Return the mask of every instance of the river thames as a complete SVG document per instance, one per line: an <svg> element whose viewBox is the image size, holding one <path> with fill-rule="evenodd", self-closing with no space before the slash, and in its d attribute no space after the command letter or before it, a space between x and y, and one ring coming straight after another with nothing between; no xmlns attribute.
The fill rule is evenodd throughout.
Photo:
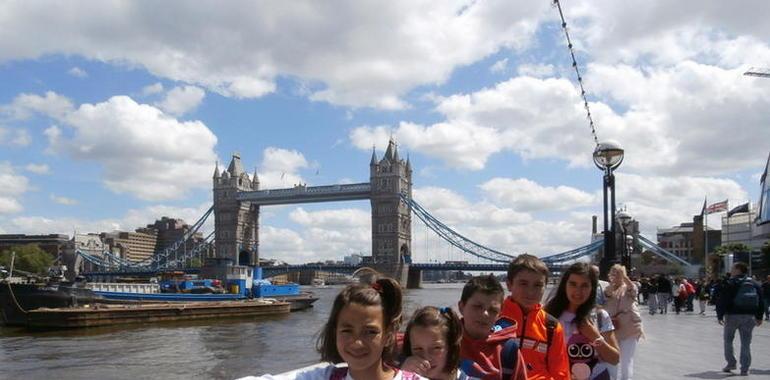
<svg viewBox="0 0 770 380"><path fill-rule="evenodd" d="M277 373L318 362L320 357L315 350L315 341L318 333L328 317L332 302L341 287L310 288L319 298L314 308L279 317L182 323L169 323L119 328L112 327L70 331L30 332L15 328L0 327L0 379L85 379L108 378L112 379L195 378L230 379L253 374ZM456 306L463 284L427 284L423 289L407 290L405 294L405 316L409 316L414 309L426 305Z"/></svg>

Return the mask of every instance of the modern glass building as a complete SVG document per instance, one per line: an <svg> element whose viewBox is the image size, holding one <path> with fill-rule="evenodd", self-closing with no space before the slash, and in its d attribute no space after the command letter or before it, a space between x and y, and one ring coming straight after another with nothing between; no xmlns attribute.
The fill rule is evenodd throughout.
<svg viewBox="0 0 770 380"><path fill-rule="evenodd" d="M756 227L754 237L770 238L770 173L769 175L770 167L770 155L768 155L768 160L764 172L761 177L761 189L757 215L755 219L755 223Z"/></svg>

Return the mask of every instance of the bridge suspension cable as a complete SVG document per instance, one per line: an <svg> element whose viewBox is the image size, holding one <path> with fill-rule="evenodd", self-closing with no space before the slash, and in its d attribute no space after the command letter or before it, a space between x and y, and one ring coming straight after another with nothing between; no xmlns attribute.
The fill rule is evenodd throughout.
<svg viewBox="0 0 770 380"><path fill-rule="evenodd" d="M137 262L132 261L119 257L108 251L102 252L102 256L100 257L77 250L77 254L87 261L101 268L108 270L128 271L137 270L160 270L177 267L181 263L198 255L213 242L214 230L200 242L194 245L190 251L185 251L183 255L177 256L180 248L185 247L188 242L198 232L213 212L213 205L197 220L184 235L162 251L156 253L150 257Z"/></svg>
<svg viewBox="0 0 770 380"><path fill-rule="evenodd" d="M505 263L510 262L515 256L510 255L481 245L473 241L458 233L434 217L414 200L402 194L401 198L412 210L416 216L432 230L449 243L468 254L496 262Z"/></svg>
<svg viewBox="0 0 770 380"><path fill-rule="evenodd" d="M435 232L442 238L455 247L470 255L499 263L508 263L513 260L515 256L495 250L475 242L467 238L446 225L433 216L418 203L402 193L401 198L411 209L414 213L427 227ZM563 264L592 254L602 247L604 241L600 240L581 247L564 252L552 255L540 257L546 264Z"/></svg>
<svg viewBox="0 0 770 380"><path fill-rule="evenodd" d="M692 264L672 253L664 249L640 234L638 237L640 243L646 248L656 255L665 259L668 261L678 263L687 267L691 266Z"/></svg>

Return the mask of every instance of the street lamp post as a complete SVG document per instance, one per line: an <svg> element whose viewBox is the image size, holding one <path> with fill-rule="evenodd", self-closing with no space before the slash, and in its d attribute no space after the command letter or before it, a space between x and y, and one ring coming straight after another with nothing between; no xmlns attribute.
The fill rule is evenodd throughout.
<svg viewBox="0 0 770 380"><path fill-rule="evenodd" d="M617 221L622 230L621 241L622 246L620 263L630 272L631 268L630 259L632 249L630 246L633 241L632 231L630 231L631 227L632 217L625 211L621 210L617 215Z"/></svg>
<svg viewBox="0 0 770 380"><path fill-rule="evenodd" d="M613 172L621 163L624 157L624 150L615 142L598 143L593 153L593 159L596 166L604 172L603 183L604 241L604 254L600 263L600 272L602 278L606 278L609 268L618 261L615 245L615 214L616 210L615 201L615 180ZM608 189L610 192L610 212L608 215Z"/></svg>

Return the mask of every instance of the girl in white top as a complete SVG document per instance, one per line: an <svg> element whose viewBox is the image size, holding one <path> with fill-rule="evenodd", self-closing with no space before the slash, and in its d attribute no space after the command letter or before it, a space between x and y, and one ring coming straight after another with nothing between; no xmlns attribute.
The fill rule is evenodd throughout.
<svg viewBox="0 0 770 380"><path fill-rule="evenodd" d="M560 281L556 296L546 305L545 310L550 314L558 317L563 326L570 364L572 380L609 380L614 378L614 366L619 362L619 349L614 333L614 327L608 313L602 309L596 307L596 297L598 282L598 272L586 263L575 263L566 270Z"/></svg>
<svg viewBox="0 0 770 380"><path fill-rule="evenodd" d="M400 285L392 279L382 278L370 285L358 284L346 286L336 297L328 320L317 342L317 348L321 355L321 360L326 363L278 375L265 375L254 379L268 380L272 379L291 380L415 380L423 378L413 373L402 371L392 366L397 334L402 317L402 295Z"/></svg>

